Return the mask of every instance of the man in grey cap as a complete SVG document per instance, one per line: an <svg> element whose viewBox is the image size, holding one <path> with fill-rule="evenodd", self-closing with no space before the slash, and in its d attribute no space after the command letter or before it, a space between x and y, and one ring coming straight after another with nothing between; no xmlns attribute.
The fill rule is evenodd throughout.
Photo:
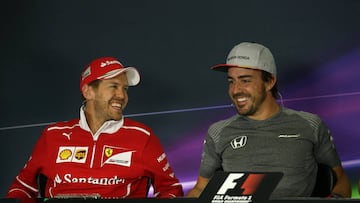
<svg viewBox="0 0 360 203"><path fill-rule="evenodd" d="M258 43L243 42L235 46L228 55L226 63L213 66L212 70L227 72L228 84L228 93L238 113L230 118L215 123L211 125L205 138L199 175L195 186L186 196L191 197L198 197L216 171L220 169L231 172L238 171L269 172L275 171L284 173L282 179L273 192L271 198L296 197L310 197L315 185L318 162L331 166L337 177L337 182L329 196L344 197L351 197L350 182L343 169L329 130L320 117L314 114L301 111L296 111L279 105L276 100L279 94L277 88L276 65L272 54L269 49Z"/></svg>

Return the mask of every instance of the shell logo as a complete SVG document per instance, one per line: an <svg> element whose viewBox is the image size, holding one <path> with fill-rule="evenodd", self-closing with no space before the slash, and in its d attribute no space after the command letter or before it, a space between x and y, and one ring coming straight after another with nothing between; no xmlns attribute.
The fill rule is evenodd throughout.
<svg viewBox="0 0 360 203"><path fill-rule="evenodd" d="M62 160L66 160L69 159L72 155L72 151L68 149L66 149L62 150L59 154L59 158Z"/></svg>

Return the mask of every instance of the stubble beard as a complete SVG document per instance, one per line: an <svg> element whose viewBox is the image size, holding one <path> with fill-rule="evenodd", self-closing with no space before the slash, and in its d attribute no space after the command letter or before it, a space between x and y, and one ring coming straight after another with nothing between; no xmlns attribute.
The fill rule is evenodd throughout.
<svg viewBox="0 0 360 203"><path fill-rule="evenodd" d="M242 107L238 106L235 99L234 98L233 102L237 109L239 115L246 116L246 117L255 115L258 111L262 103L265 101L266 97L266 92L265 87L263 87L258 97L257 98L252 95L250 95L249 100L250 104L247 104ZM248 106L250 107L247 107Z"/></svg>
<svg viewBox="0 0 360 203"><path fill-rule="evenodd" d="M95 103L95 108L96 116L98 119L102 119L104 121L108 121L112 120L117 121L121 120L122 116L122 111L120 112L115 112L111 110L111 106L110 101L108 102L100 102L96 100Z"/></svg>

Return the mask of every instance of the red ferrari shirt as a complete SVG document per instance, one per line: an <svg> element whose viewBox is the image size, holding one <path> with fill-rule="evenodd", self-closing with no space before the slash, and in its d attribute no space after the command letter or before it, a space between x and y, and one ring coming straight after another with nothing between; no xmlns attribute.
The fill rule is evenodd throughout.
<svg viewBox="0 0 360 203"><path fill-rule="evenodd" d="M108 121L93 135L86 122L85 115L81 108L80 119L76 119L66 122L60 122L45 128L36 144L29 160L11 185L6 197L12 198L37 197L39 193L38 184L38 173L47 176L45 191L45 197L82 197L86 196L106 198L145 198L148 191L148 184L150 179L153 186L155 197L164 198L170 198L184 195L182 187L171 168L159 140L154 134L151 129L143 124L127 118L117 121Z"/></svg>

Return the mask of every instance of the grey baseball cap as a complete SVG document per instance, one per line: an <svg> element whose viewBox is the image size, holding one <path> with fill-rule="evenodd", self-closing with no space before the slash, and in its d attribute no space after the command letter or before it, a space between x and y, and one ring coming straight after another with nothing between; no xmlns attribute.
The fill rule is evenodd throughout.
<svg viewBox="0 0 360 203"><path fill-rule="evenodd" d="M276 77L276 66L274 58L270 50L266 47L262 45L257 43L247 42L242 42L232 48L227 57L226 64L219 64L211 67L212 70L227 72L229 67L235 67L255 69L263 70L272 74Z"/></svg>

